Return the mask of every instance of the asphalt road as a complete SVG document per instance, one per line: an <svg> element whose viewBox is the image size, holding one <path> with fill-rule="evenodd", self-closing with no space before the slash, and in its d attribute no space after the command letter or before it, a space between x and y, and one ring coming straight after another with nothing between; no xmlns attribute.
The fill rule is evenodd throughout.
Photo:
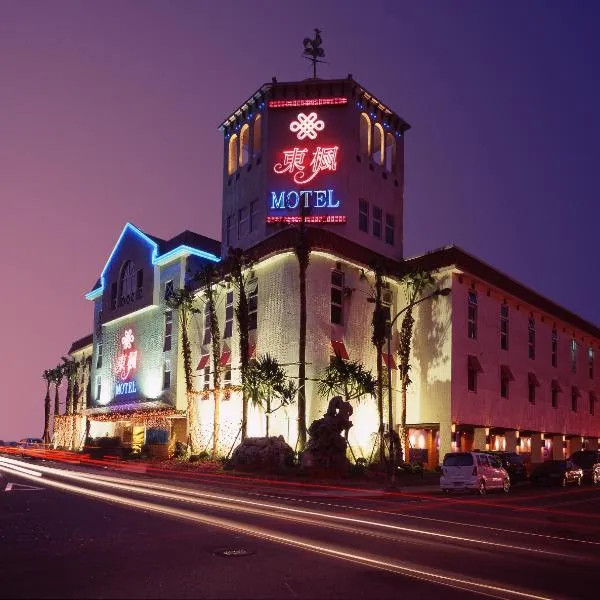
<svg viewBox="0 0 600 600"><path fill-rule="evenodd" d="M0 457L0 598L394 598L409 595L423 599L489 596L499 598L597 598L600 557L600 489L589 487L566 489L534 489L525 485L507 496L496 494L480 498L468 495L444 496L437 491L408 488L399 494L256 482L209 476L197 482L40 461Z"/></svg>

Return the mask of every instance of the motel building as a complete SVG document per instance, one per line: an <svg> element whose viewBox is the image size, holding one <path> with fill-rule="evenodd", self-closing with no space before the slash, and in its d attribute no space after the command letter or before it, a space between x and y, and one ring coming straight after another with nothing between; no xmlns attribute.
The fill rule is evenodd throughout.
<svg viewBox="0 0 600 600"><path fill-rule="evenodd" d="M245 274L249 308L251 358L268 353L284 365L290 377L297 377L300 309L299 268L295 252L302 220L311 252L307 273L306 424L323 416L329 399L318 396L316 383L334 355L359 361L376 374L376 351L371 339L375 260L386 272L383 299L393 317L407 305L399 276L408 269L432 271L438 288L450 288L450 294L419 303L414 309L415 323L407 404L408 444L406 458L436 467L447 451L482 448L516 450L532 462L567 455L582 447L597 448L600 426L597 399L600 329L453 245L408 260L403 254L404 140L410 125L348 75L348 79L266 83L239 106L220 126L223 136L222 243L189 231L165 241L129 223L124 227L92 290L85 296L94 304L90 401L85 412L91 437L119 435L124 443L139 446L160 434L171 440L187 441L186 396L178 314L164 300L204 265L221 263L231 247L244 249L255 261ZM239 294L226 276L217 287L217 309L221 338L218 360L226 390L220 401L219 446L224 455L239 441L241 414L239 338L234 313ZM212 446L214 406L210 331L201 289L197 289L198 314L193 315L189 326L200 441L208 451ZM373 457L378 425L375 398L355 402L348 442L355 456ZM293 404L271 415L270 435L282 435L293 448L297 443L297 405ZM398 429L401 414L399 380L395 362L400 318L391 339L392 355L383 358L391 366L394 419ZM264 412L249 406L248 436L265 436Z"/></svg>

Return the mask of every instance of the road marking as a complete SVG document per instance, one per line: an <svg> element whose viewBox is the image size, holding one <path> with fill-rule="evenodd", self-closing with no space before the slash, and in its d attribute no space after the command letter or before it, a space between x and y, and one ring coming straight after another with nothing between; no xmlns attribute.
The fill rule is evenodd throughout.
<svg viewBox="0 0 600 600"><path fill-rule="evenodd" d="M31 491L44 490L40 487L30 486L23 484L9 482L7 483L4 492L17 491Z"/></svg>
<svg viewBox="0 0 600 600"><path fill-rule="evenodd" d="M6 492L11 491L12 489L13 484L11 483L7 483L5 489Z"/></svg>

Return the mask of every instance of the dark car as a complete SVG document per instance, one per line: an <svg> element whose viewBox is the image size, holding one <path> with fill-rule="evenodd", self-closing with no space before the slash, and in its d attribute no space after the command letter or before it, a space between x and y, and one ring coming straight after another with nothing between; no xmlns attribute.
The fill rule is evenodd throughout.
<svg viewBox="0 0 600 600"><path fill-rule="evenodd" d="M583 478L583 470L570 460L549 460L537 465L534 469L530 477L531 482L535 485L560 485L564 487L570 484L575 484L580 486Z"/></svg>
<svg viewBox="0 0 600 600"><path fill-rule="evenodd" d="M578 450L570 458L576 465L582 469L584 481L589 481L596 485L600 484L600 451L596 450Z"/></svg>
<svg viewBox="0 0 600 600"><path fill-rule="evenodd" d="M503 467L509 474L511 485L527 480L527 474L523 458L514 452L500 451L488 451L487 453L495 456L500 459Z"/></svg>

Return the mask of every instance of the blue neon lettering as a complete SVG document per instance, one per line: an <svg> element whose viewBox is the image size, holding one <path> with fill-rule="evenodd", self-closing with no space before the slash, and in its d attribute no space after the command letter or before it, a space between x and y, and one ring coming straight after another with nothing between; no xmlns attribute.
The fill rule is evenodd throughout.
<svg viewBox="0 0 600 600"><path fill-rule="evenodd" d="M297 208L299 204L300 200L300 197L297 191L289 191L287 195L287 204L288 208L293 209ZM293 205L290 199L293 194L295 197L295 202Z"/></svg>
<svg viewBox="0 0 600 600"><path fill-rule="evenodd" d="M314 193L316 194L315 207L316 208L325 208L327 205L326 201L326 197L327 193L326 190L318 190Z"/></svg>
<svg viewBox="0 0 600 600"><path fill-rule="evenodd" d="M276 192L271 192L271 210L278 209L285 209L285 192L283 191L277 196Z"/></svg>
<svg viewBox="0 0 600 600"><path fill-rule="evenodd" d="M340 205L340 201L336 200L334 204L333 195L333 190L328 190L328 201L327 206L330 208L338 208Z"/></svg>

